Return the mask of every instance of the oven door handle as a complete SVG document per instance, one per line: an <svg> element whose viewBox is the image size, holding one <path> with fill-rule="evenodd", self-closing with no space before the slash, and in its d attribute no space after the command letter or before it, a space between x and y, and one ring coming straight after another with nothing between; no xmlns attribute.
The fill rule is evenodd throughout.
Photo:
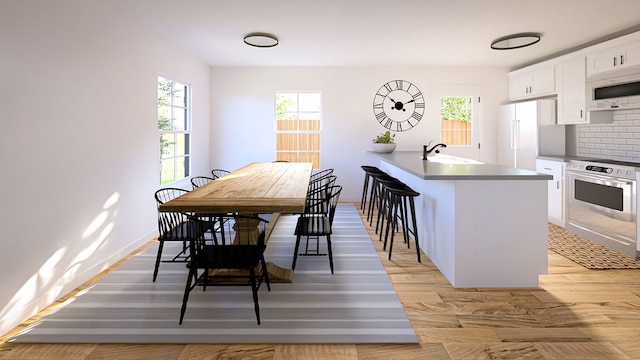
<svg viewBox="0 0 640 360"><path fill-rule="evenodd" d="M569 170L566 170L567 175L573 175L574 178L579 179L588 179L608 181L612 182L623 183L627 185L632 185L636 181L622 178L595 174L586 174L581 172L577 172Z"/></svg>

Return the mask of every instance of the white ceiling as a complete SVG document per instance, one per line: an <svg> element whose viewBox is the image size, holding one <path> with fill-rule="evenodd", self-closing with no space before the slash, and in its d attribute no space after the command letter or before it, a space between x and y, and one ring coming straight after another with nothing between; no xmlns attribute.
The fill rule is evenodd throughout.
<svg viewBox="0 0 640 360"><path fill-rule="evenodd" d="M640 29L640 0L361 0L107 0L107 5L182 47L187 52L213 66L495 66L515 68L605 39ZM498 51L489 49L491 41L502 36L522 32L540 32L543 40L533 46L516 50ZM273 48L254 48L243 44L243 36L252 32L268 32L278 37L281 43Z"/></svg>

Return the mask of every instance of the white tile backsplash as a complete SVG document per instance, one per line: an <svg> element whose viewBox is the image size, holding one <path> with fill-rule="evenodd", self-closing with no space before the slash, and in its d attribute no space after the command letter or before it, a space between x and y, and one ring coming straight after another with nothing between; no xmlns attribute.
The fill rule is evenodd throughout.
<svg viewBox="0 0 640 360"><path fill-rule="evenodd" d="M614 112L612 123L579 125L577 127L577 155L587 157L604 158L622 161L640 162L640 109L622 110Z"/></svg>

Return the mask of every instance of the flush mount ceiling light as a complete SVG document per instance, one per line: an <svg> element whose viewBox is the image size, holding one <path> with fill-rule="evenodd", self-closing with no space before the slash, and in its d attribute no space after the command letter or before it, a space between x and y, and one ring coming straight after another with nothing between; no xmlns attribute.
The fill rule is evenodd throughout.
<svg viewBox="0 0 640 360"><path fill-rule="evenodd" d="M244 42L250 46L259 47L272 47L276 46L279 42L277 38L271 34L261 33L252 33L244 36Z"/></svg>
<svg viewBox="0 0 640 360"><path fill-rule="evenodd" d="M540 41L541 35L538 33L518 33L498 38L491 43L491 48L498 50L507 50L521 48L535 44Z"/></svg>

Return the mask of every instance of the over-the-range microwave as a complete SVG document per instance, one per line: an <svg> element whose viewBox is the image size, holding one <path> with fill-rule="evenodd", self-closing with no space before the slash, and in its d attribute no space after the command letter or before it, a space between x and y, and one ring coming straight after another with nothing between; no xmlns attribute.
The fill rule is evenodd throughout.
<svg viewBox="0 0 640 360"><path fill-rule="evenodd" d="M586 87L586 107L588 111L610 110L623 109L631 109L640 108L640 65L635 67L622 70L612 71L597 75L587 78Z"/></svg>

